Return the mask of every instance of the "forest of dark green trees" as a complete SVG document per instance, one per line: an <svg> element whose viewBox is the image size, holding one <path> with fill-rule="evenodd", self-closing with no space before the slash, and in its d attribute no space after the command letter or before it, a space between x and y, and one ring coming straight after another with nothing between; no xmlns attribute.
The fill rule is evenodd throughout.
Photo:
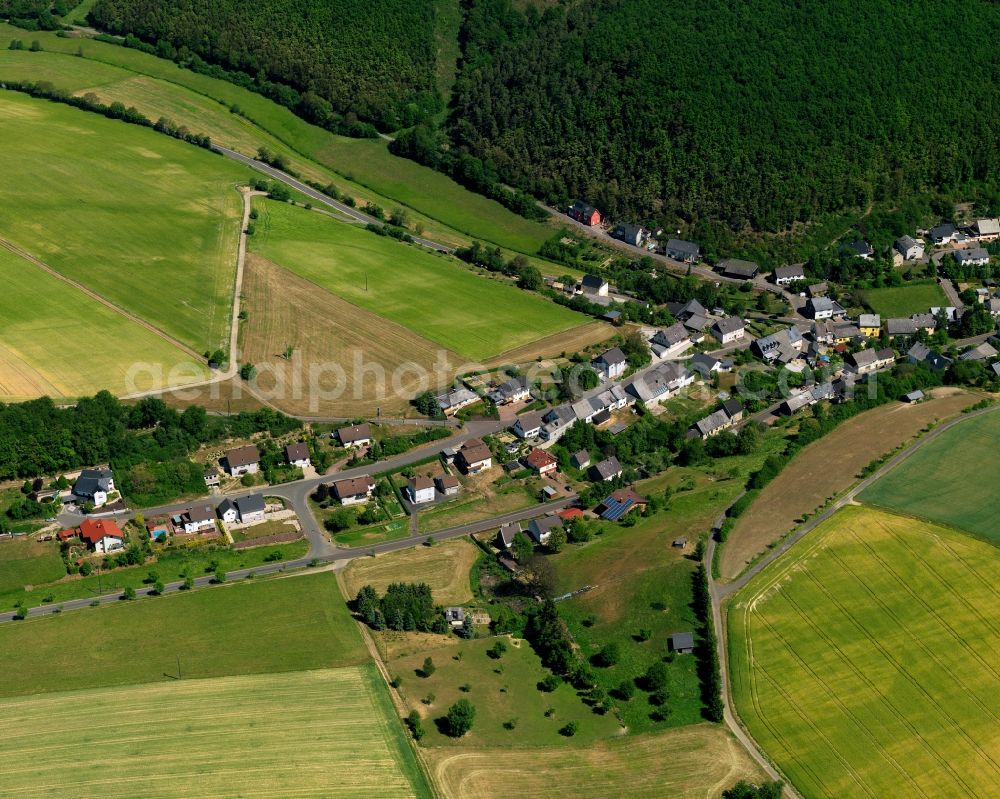
<svg viewBox="0 0 1000 799"><path fill-rule="evenodd" d="M681 228L711 250L730 245L749 232L810 234L799 224L900 211L906 219L888 227L912 228L916 219L940 217L953 200L973 200L997 214L1000 120L995 83L1000 53L991 40L1000 20L1000 5L982 0L761 0L757 2L654 0L462 0L461 58L447 118L437 113L444 101L434 89L436 0L320 0L316 2L209 0L98 0L91 21L114 33L130 33L185 65L194 57L244 72L266 87L276 81L301 95L281 102L341 133L354 115L396 135L391 151L430 166L530 217L538 214L532 197L560 206L578 196L614 218ZM350 135L375 135L354 125ZM339 116L335 125L324 119L328 110Z"/></svg>
<svg viewBox="0 0 1000 799"><path fill-rule="evenodd" d="M99 0L91 12L90 20L110 33L131 34L148 43L160 45L169 58L172 50L189 51L208 62L246 73L260 82L279 82L303 94L311 92L313 104L328 103L338 114L353 114L390 131L439 111L441 101L435 89L435 4L433 0L263 0L251 3L234 0Z"/></svg>
<svg viewBox="0 0 1000 799"><path fill-rule="evenodd" d="M928 191L956 193L989 178L999 163L996 76L999 57L991 36L1000 21L1000 5L976 0L847 0L735 3L724 0L599 0L545 5L542 11L506 0L470 0L463 28L464 62L448 132L454 146L492 161L502 180L556 202L580 196L613 216L657 217L665 222L716 219L731 229L784 230L793 222Z"/></svg>

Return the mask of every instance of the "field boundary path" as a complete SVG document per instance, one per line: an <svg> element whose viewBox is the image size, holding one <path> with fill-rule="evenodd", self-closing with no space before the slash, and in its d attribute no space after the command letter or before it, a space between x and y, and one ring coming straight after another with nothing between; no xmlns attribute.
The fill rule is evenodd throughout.
<svg viewBox="0 0 1000 799"><path fill-rule="evenodd" d="M772 779L781 780L785 783L785 794L793 799L803 798L766 756L740 721L732 702L729 675L727 631L724 625L724 602L744 587L757 575L811 531L830 518L843 507L853 503L857 495L903 463L922 447L948 430L968 420L993 412L1000 411L1000 405L993 406L962 414L929 432L892 457L873 473L857 482L822 512L802 525L732 582L721 585L713 578L710 565L713 561L717 544L714 534L709 537L704 562L710 566L706 569L712 605L712 612L717 641L717 654L720 668L721 690L724 707L724 720L728 728ZM714 529L720 528L727 514L724 510L715 522Z"/></svg>

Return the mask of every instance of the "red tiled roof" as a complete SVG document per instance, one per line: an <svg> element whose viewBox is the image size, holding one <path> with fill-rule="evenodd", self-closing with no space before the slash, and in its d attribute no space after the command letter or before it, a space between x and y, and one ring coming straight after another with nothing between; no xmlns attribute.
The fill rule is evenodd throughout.
<svg viewBox="0 0 1000 799"><path fill-rule="evenodd" d="M124 534L113 520L107 519L85 519L80 525L79 529L81 538L91 544L95 544L105 537L124 539Z"/></svg>
<svg viewBox="0 0 1000 799"><path fill-rule="evenodd" d="M556 458L546 451L536 448L531 451L525 459L526 464L532 468L539 470L558 462Z"/></svg>
<svg viewBox="0 0 1000 799"><path fill-rule="evenodd" d="M73 529L64 529L57 534L57 538L61 541L65 541L78 535L77 530Z"/></svg>
<svg viewBox="0 0 1000 799"><path fill-rule="evenodd" d="M578 508L569 508L558 512L558 516L565 521L568 521L574 518L583 517L584 515L583 511Z"/></svg>

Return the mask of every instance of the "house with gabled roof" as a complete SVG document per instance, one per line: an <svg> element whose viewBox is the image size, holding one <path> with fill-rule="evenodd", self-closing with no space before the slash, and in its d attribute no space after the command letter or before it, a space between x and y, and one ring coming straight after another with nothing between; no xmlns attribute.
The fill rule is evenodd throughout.
<svg viewBox="0 0 1000 799"><path fill-rule="evenodd" d="M588 226L594 226L601 224L601 213L594 207L587 204L580 200L576 200L567 210L567 214L576 221Z"/></svg>
<svg viewBox="0 0 1000 799"><path fill-rule="evenodd" d="M79 536L87 545L92 550L100 554L106 553L122 549L125 543L125 536L114 520L110 519L93 519L89 518L83 520L77 529Z"/></svg>
<svg viewBox="0 0 1000 799"><path fill-rule="evenodd" d="M113 493L116 489L112 470L106 467L96 467L82 470L73 487L72 494L79 500L90 502L96 508L101 507L107 503L108 495Z"/></svg>
<svg viewBox="0 0 1000 799"><path fill-rule="evenodd" d="M723 276L736 279L751 280L758 274L760 266L757 263L740 259L732 258L721 260L718 264L722 271Z"/></svg>
<svg viewBox="0 0 1000 799"><path fill-rule="evenodd" d="M530 520L528 529L528 533L539 544L546 544L549 540L553 531L563 527L563 520L557 515L553 514Z"/></svg>
<svg viewBox="0 0 1000 799"><path fill-rule="evenodd" d="M645 244L649 237L649 233L643 227L628 223L619 223L611 232L611 237L636 247L641 247Z"/></svg>
<svg viewBox="0 0 1000 799"><path fill-rule="evenodd" d="M677 239L669 239L666 243L664 251L667 256L683 263L693 263L697 261L700 255L700 249L699 245L693 242Z"/></svg>
<svg viewBox="0 0 1000 799"><path fill-rule="evenodd" d="M175 521L183 529L185 533L192 534L216 529L215 522L215 510L213 506L208 504L201 504L188 507L181 512Z"/></svg>
<svg viewBox="0 0 1000 799"><path fill-rule="evenodd" d="M623 468L616 457L611 456L595 464L591 468L591 476L593 480L608 481L612 481L623 475Z"/></svg>
<svg viewBox="0 0 1000 799"><path fill-rule="evenodd" d="M256 445L250 444L226 451L225 458L226 469L232 477L258 473L259 469L260 454Z"/></svg>
<svg viewBox="0 0 1000 799"><path fill-rule="evenodd" d="M531 411L518 416L511 429L519 438L526 439L536 438L540 435L544 420L545 413L540 411Z"/></svg>
<svg viewBox="0 0 1000 799"><path fill-rule="evenodd" d="M690 337L690 333L680 321L664 329L658 330L650 340L652 352L660 359L672 359L680 356L693 346Z"/></svg>
<svg viewBox="0 0 1000 799"><path fill-rule="evenodd" d="M509 380L495 387L489 394L490 399L497 405L502 405L511 404L526 399L530 396L530 391L526 377L520 376Z"/></svg>
<svg viewBox="0 0 1000 799"><path fill-rule="evenodd" d="M461 489L460 481L453 475L445 474L434 477L435 486L440 493L446 496L450 496L457 495Z"/></svg>
<svg viewBox="0 0 1000 799"><path fill-rule="evenodd" d="M595 511L601 518L607 521L617 521L635 510L643 511L648 503L646 499L630 488L623 488L614 491L598 505Z"/></svg>
<svg viewBox="0 0 1000 799"><path fill-rule="evenodd" d="M917 326L911 318L889 318L885 324L886 330L888 337L903 336L913 336L917 331Z"/></svg>
<svg viewBox="0 0 1000 799"><path fill-rule="evenodd" d="M876 337L880 334L881 328L881 318L879 314L865 313L867 314L860 314L858 318L858 328L861 335L868 337Z"/></svg>
<svg viewBox="0 0 1000 799"><path fill-rule="evenodd" d="M996 218L988 218L984 219L978 219L970 228L970 234L977 239L983 241L990 241L1000 237L1000 219Z"/></svg>
<svg viewBox="0 0 1000 799"><path fill-rule="evenodd" d="M958 234L956 227L950 223L944 223L933 228L929 231L929 235L932 241L935 245L942 245L954 241Z"/></svg>
<svg viewBox="0 0 1000 799"><path fill-rule="evenodd" d="M311 465L311 461L310 452L308 444L303 442L296 442L285 447L285 457L288 464L297 468L305 468Z"/></svg>
<svg viewBox="0 0 1000 799"><path fill-rule="evenodd" d="M620 347L615 347L605 351L592 360L591 364L595 370L606 380L615 380L621 377L625 372L627 368L627 357Z"/></svg>
<svg viewBox="0 0 1000 799"><path fill-rule="evenodd" d="M540 475L545 475L556 471L558 467L558 461L555 457L545 450L537 448L533 448L524 459L525 465L533 470Z"/></svg>
<svg viewBox="0 0 1000 799"><path fill-rule="evenodd" d="M894 242L894 248L902 257L905 261L918 260L924 256L925 248L923 242L917 240L907 235L903 235Z"/></svg>
<svg viewBox="0 0 1000 799"><path fill-rule="evenodd" d="M954 254L958 264L964 266L979 266L989 264L990 256L986 249L978 247L976 248L968 248L959 250Z"/></svg>
<svg viewBox="0 0 1000 799"><path fill-rule="evenodd" d="M410 502L415 505L419 504L423 504L434 501L435 497L435 485L431 478L424 476L417 476L410 479L407 488L407 492Z"/></svg>
<svg viewBox="0 0 1000 799"><path fill-rule="evenodd" d="M515 536L523 531L520 522L512 522L504 525L499 528L496 541L499 549L508 550L513 543Z"/></svg>
<svg viewBox="0 0 1000 799"><path fill-rule="evenodd" d="M667 361L637 377L625 385L625 391L636 399L649 406L655 405L675 395L683 388L693 383L696 377L695 373L685 367L682 363L675 361Z"/></svg>
<svg viewBox="0 0 1000 799"><path fill-rule="evenodd" d="M798 281L805 280L805 273L802 263L795 265L789 265L777 267L774 271L773 275L775 284L781 286L788 285Z"/></svg>
<svg viewBox="0 0 1000 799"><path fill-rule="evenodd" d="M492 453L488 446L480 439L470 439L463 444L457 455L456 461L466 474L478 474L492 467Z"/></svg>
<svg viewBox="0 0 1000 799"><path fill-rule="evenodd" d="M745 334L745 323L741 318L734 316L718 319L712 326L711 331L712 334L723 346L731 344L744 338Z"/></svg>
<svg viewBox="0 0 1000 799"><path fill-rule="evenodd" d="M345 447L359 447L371 445L372 439L371 424L364 423L345 427L338 429L335 434L341 445Z"/></svg>
<svg viewBox="0 0 1000 799"><path fill-rule="evenodd" d="M461 387L456 389L442 393L437 398L439 408L446 415L453 415L459 410L477 402L481 398L473 391L465 387Z"/></svg>
<svg viewBox="0 0 1000 799"><path fill-rule="evenodd" d="M598 276L591 274L586 274L581 281L581 289L584 294L606 297L609 293L609 285L608 281Z"/></svg>
<svg viewBox="0 0 1000 799"><path fill-rule="evenodd" d="M846 245L845 250L852 255L867 260L871 260L874 256L874 250L869 242L860 239Z"/></svg>
<svg viewBox="0 0 1000 799"><path fill-rule="evenodd" d="M355 478L351 478L334 481L331 488L333 494L343 506L365 503L371 498L375 488L375 482L368 474Z"/></svg>
<svg viewBox="0 0 1000 799"><path fill-rule="evenodd" d="M986 361L998 356L998 351L989 342L984 342L976 346L971 348L959 356L959 359L963 361Z"/></svg>
<svg viewBox="0 0 1000 799"><path fill-rule="evenodd" d="M788 363L800 355L804 344L804 340L801 331L793 325L767 336L754 340L751 344L751 350L757 355L767 361L777 360L783 363Z"/></svg>
<svg viewBox="0 0 1000 799"><path fill-rule="evenodd" d="M880 350L868 349L861 350L849 356L853 363L853 371L859 375L867 374L892 366L895 362L895 354L892 348L885 348Z"/></svg>

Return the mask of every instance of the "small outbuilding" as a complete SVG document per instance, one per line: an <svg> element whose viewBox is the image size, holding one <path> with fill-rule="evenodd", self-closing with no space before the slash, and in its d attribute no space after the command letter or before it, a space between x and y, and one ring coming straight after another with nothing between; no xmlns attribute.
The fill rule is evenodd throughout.
<svg viewBox="0 0 1000 799"><path fill-rule="evenodd" d="M670 651L681 654L689 654L693 653L694 647L694 639L692 632L682 632L671 635L669 641Z"/></svg>
<svg viewBox="0 0 1000 799"><path fill-rule="evenodd" d="M904 401L908 403L916 403L924 399L925 397L924 393L920 390L916 390L909 393L904 396Z"/></svg>

